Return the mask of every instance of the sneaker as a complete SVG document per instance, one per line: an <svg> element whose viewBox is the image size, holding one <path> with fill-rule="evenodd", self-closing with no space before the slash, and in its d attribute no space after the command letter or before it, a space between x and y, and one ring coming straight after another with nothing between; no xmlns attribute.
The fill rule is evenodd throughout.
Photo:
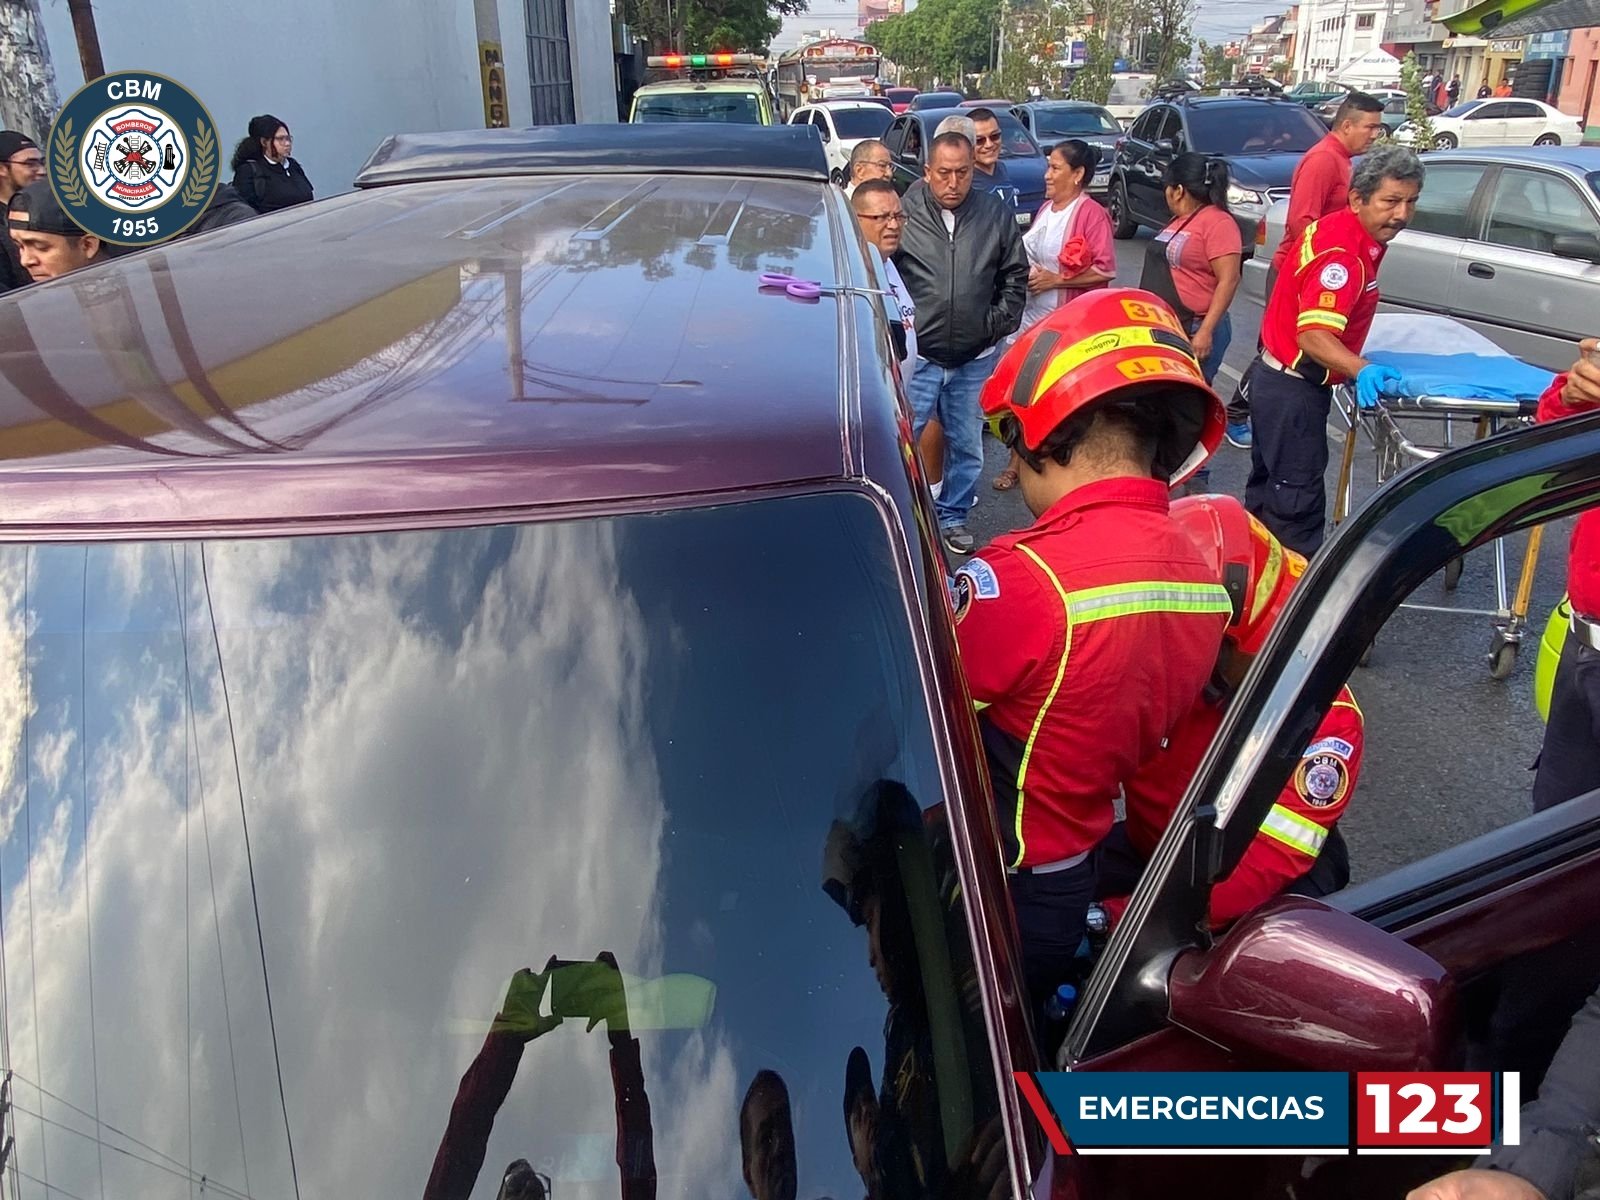
<svg viewBox="0 0 1600 1200"><path fill-rule="evenodd" d="M1232 445L1241 449L1249 449L1252 445L1252 435L1251 426L1248 421L1227 424L1225 431L1226 440Z"/></svg>
<svg viewBox="0 0 1600 1200"><path fill-rule="evenodd" d="M967 556L973 553L976 547L976 542L974 537L964 525L957 525L940 531L945 546L951 553L962 556Z"/></svg>

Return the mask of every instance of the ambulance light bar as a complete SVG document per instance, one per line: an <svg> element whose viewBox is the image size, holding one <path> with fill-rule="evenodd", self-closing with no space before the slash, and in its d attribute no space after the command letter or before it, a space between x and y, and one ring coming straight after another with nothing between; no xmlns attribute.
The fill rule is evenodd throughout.
<svg viewBox="0 0 1600 1200"><path fill-rule="evenodd" d="M717 53L688 55L676 54L649 56L646 64L652 68L706 68L756 65L760 61L756 55L748 54Z"/></svg>

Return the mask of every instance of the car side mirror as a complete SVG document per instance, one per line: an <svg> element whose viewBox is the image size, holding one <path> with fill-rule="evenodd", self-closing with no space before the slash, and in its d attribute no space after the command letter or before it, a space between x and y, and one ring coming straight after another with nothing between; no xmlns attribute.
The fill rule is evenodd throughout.
<svg viewBox="0 0 1600 1200"><path fill-rule="evenodd" d="M1159 139L1154 144L1154 148L1158 153L1167 154L1176 154L1177 150L1175 141L1172 139Z"/></svg>
<svg viewBox="0 0 1600 1200"><path fill-rule="evenodd" d="M1557 234L1552 240L1552 252L1559 257L1584 261L1594 264L1600 264L1600 238L1595 235L1582 233L1576 234Z"/></svg>
<svg viewBox="0 0 1600 1200"><path fill-rule="evenodd" d="M1308 898L1286 895L1244 916L1207 951L1190 950L1176 958L1169 979L1171 1021L1231 1051L1245 1051L1299 1068L1343 1071L1444 1069L1451 1066L1460 1028L1456 988L1444 968L1420 951L1352 915Z"/></svg>

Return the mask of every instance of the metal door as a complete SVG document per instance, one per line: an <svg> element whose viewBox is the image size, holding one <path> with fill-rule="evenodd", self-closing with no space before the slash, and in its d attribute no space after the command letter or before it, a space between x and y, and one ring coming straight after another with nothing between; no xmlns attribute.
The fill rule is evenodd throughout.
<svg viewBox="0 0 1600 1200"><path fill-rule="evenodd" d="M566 4L566 0L526 0L530 87L532 102L532 120L535 125L562 124L576 122Z"/></svg>

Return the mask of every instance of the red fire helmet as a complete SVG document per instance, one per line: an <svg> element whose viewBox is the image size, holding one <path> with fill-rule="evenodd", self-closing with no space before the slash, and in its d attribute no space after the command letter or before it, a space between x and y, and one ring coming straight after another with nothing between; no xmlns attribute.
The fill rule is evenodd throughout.
<svg viewBox="0 0 1600 1200"><path fill-rule="evenodd" d="M1175 500L1171 507L1172 515L1217 568L1219 576L1233 600L1234 608L1226 634L1241 654L1252 657L1258 653L1305 567L1306 559L1281 544L1236 498L1220 495L1198 495Z"/></svg>
<svg viewBox="0 0 1600 1200"><path fill-rule="evenodd" d="M1224 405L1204 378L1185 331L1170 307L1153 293L1123 287L1088 292L1024 331L999 360L980 394L984 414L1016 419L1024 446L1035 451L1067 418L1107 399L1139 399L1173 405L1175 418L1170 444L1160 447L1158 462L1173 466L1170 477L1177 484L1197 470L1221 444L1225 422Z"/></svg>

